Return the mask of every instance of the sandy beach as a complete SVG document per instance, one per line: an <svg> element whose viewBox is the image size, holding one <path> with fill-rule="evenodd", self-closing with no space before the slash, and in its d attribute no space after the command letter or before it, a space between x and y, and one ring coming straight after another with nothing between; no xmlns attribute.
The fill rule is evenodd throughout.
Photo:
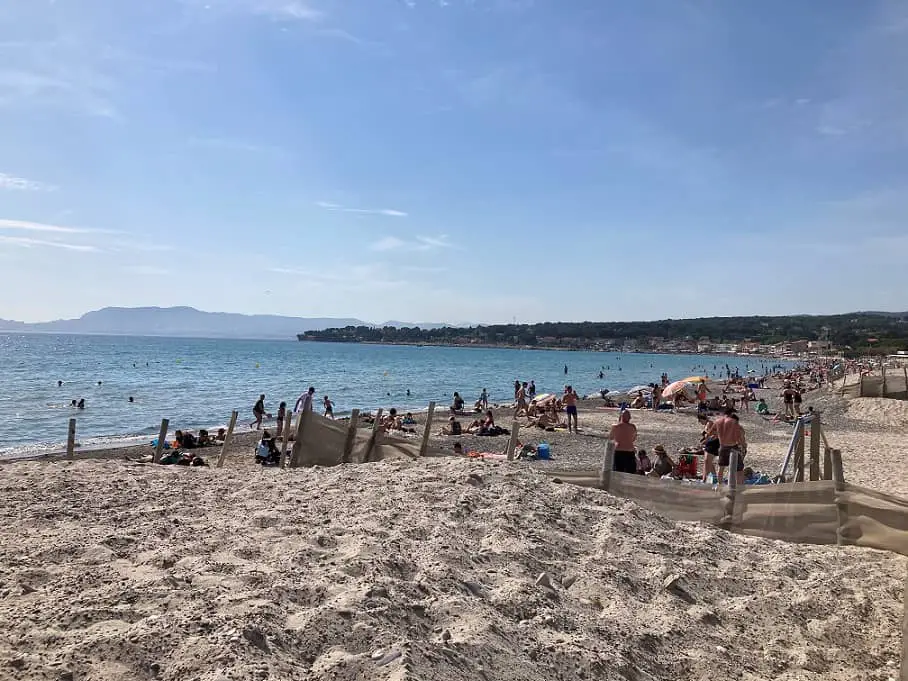
<svg viewBox="0 0 908 681"><path fill-rule="evenodd" d="M495 462L451 458L291 470L264 469L252 464L253 432L234 439L225 469L162 467L134 462L149 446L111 450L84 460L22 462L0 466L4 498L0 550L0 624L9 633L0 643L0 678L39 679L475 679L866 679L897 679L905 558L867 549L803 546L734 535L712 527L676 523L599 491L556 483L539 469L597 466L615 413L583 401L580 410L581 435L522 431L522 442L550 442L555 461ZM871 398L851 401L821 390L806 400L821 412L829 442L844 453L846 479L883 491L907 496L908 404ZM696 443L699 431L694 414L634 412L642 448L663 444L670 450ZM745 413L750 466L777 471L791 434L791 427ZM502 450L508 438L461 438L466 449ZM447 448L456 439L436 437Z"/></svg>

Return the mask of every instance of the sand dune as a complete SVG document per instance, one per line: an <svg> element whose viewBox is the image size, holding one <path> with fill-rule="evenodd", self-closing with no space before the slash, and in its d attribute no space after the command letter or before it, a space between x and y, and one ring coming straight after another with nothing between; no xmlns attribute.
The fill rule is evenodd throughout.
<svg viewBox="0 0 908 681"><path fill-rule="evenodd" d="M426 680L681 679L888 680L897 676L904 559L867 550L799 546L734 536L712 528L676 524L601 492L553 483L530 468L456 460L434 460L415 463L393 462L310 470L161 468L118 461L23 463L0 468L4 501L0 548L0 679L339 679Z"/></svg>

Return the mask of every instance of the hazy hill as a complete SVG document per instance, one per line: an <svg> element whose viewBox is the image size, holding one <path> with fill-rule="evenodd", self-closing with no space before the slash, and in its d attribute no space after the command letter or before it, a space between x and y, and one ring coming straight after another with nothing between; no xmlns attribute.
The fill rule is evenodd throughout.
<svg viewBox="0 0 908 681"><path fill-rule="evenodd" d="M331 327L366 324L359 319L285 317L273 315L251 315L205 312L189 307L173 307L169 308L149 307L131 308L109 307L87 313L76 319L61 320L39 323L25 323L0 319L0 331L58 333L169 336L182 337L292 339L303 330L318 330Z"/></svg>

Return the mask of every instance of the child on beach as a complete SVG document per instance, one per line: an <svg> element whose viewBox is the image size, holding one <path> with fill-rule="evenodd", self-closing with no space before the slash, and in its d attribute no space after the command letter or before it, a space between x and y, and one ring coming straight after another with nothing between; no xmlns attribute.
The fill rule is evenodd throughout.
<svg viewBox="0 0 908 681"><path fill-rule="evenodd" d="M326 394L323 398L324 414L326 418L334 419L333 408L334 404Z"/></svg>
<svg viewBox="0 0 908 681"><path fill-rule="evenodd" d="M286 416L286 402L282 401L279 405L279 408L277 413L276 434L277 437L281 437L283 431L284 423Z"/></svg>

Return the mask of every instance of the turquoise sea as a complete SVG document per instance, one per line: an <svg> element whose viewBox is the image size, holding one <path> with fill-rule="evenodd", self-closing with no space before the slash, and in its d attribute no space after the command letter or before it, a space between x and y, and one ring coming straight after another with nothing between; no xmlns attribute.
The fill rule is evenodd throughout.
<svg viewBox="0 0 908 681"><path fill-rule="evenodd" d="M85 447L133 437L150 438L158 432L161 418L170 418L171 428L194 428L224 425L235 408L240 414L240 425L252 421L251 408L260 393L266 393L266 410L275 413L281 399L291 406L308 385L316 386L318 397L329 394L339 415L353 408L370 409L394 406L402 410L425 409L430 399L448 405L453 391L459 391L470 404L485 386L493 403L512 400L514 379L535 380L538 392L561 391L568 382L582 395L657 381L664 371L674 380L702 372L723 376L727 367L759 371L776 361L723 356L632 354L533 350L330 344L304 342L56 335L7 335L0 336L0 457L57 449L65 442L69 417L77 417L77 440ZM71 409L70 401L85 398L85 410Z"/></svg>

